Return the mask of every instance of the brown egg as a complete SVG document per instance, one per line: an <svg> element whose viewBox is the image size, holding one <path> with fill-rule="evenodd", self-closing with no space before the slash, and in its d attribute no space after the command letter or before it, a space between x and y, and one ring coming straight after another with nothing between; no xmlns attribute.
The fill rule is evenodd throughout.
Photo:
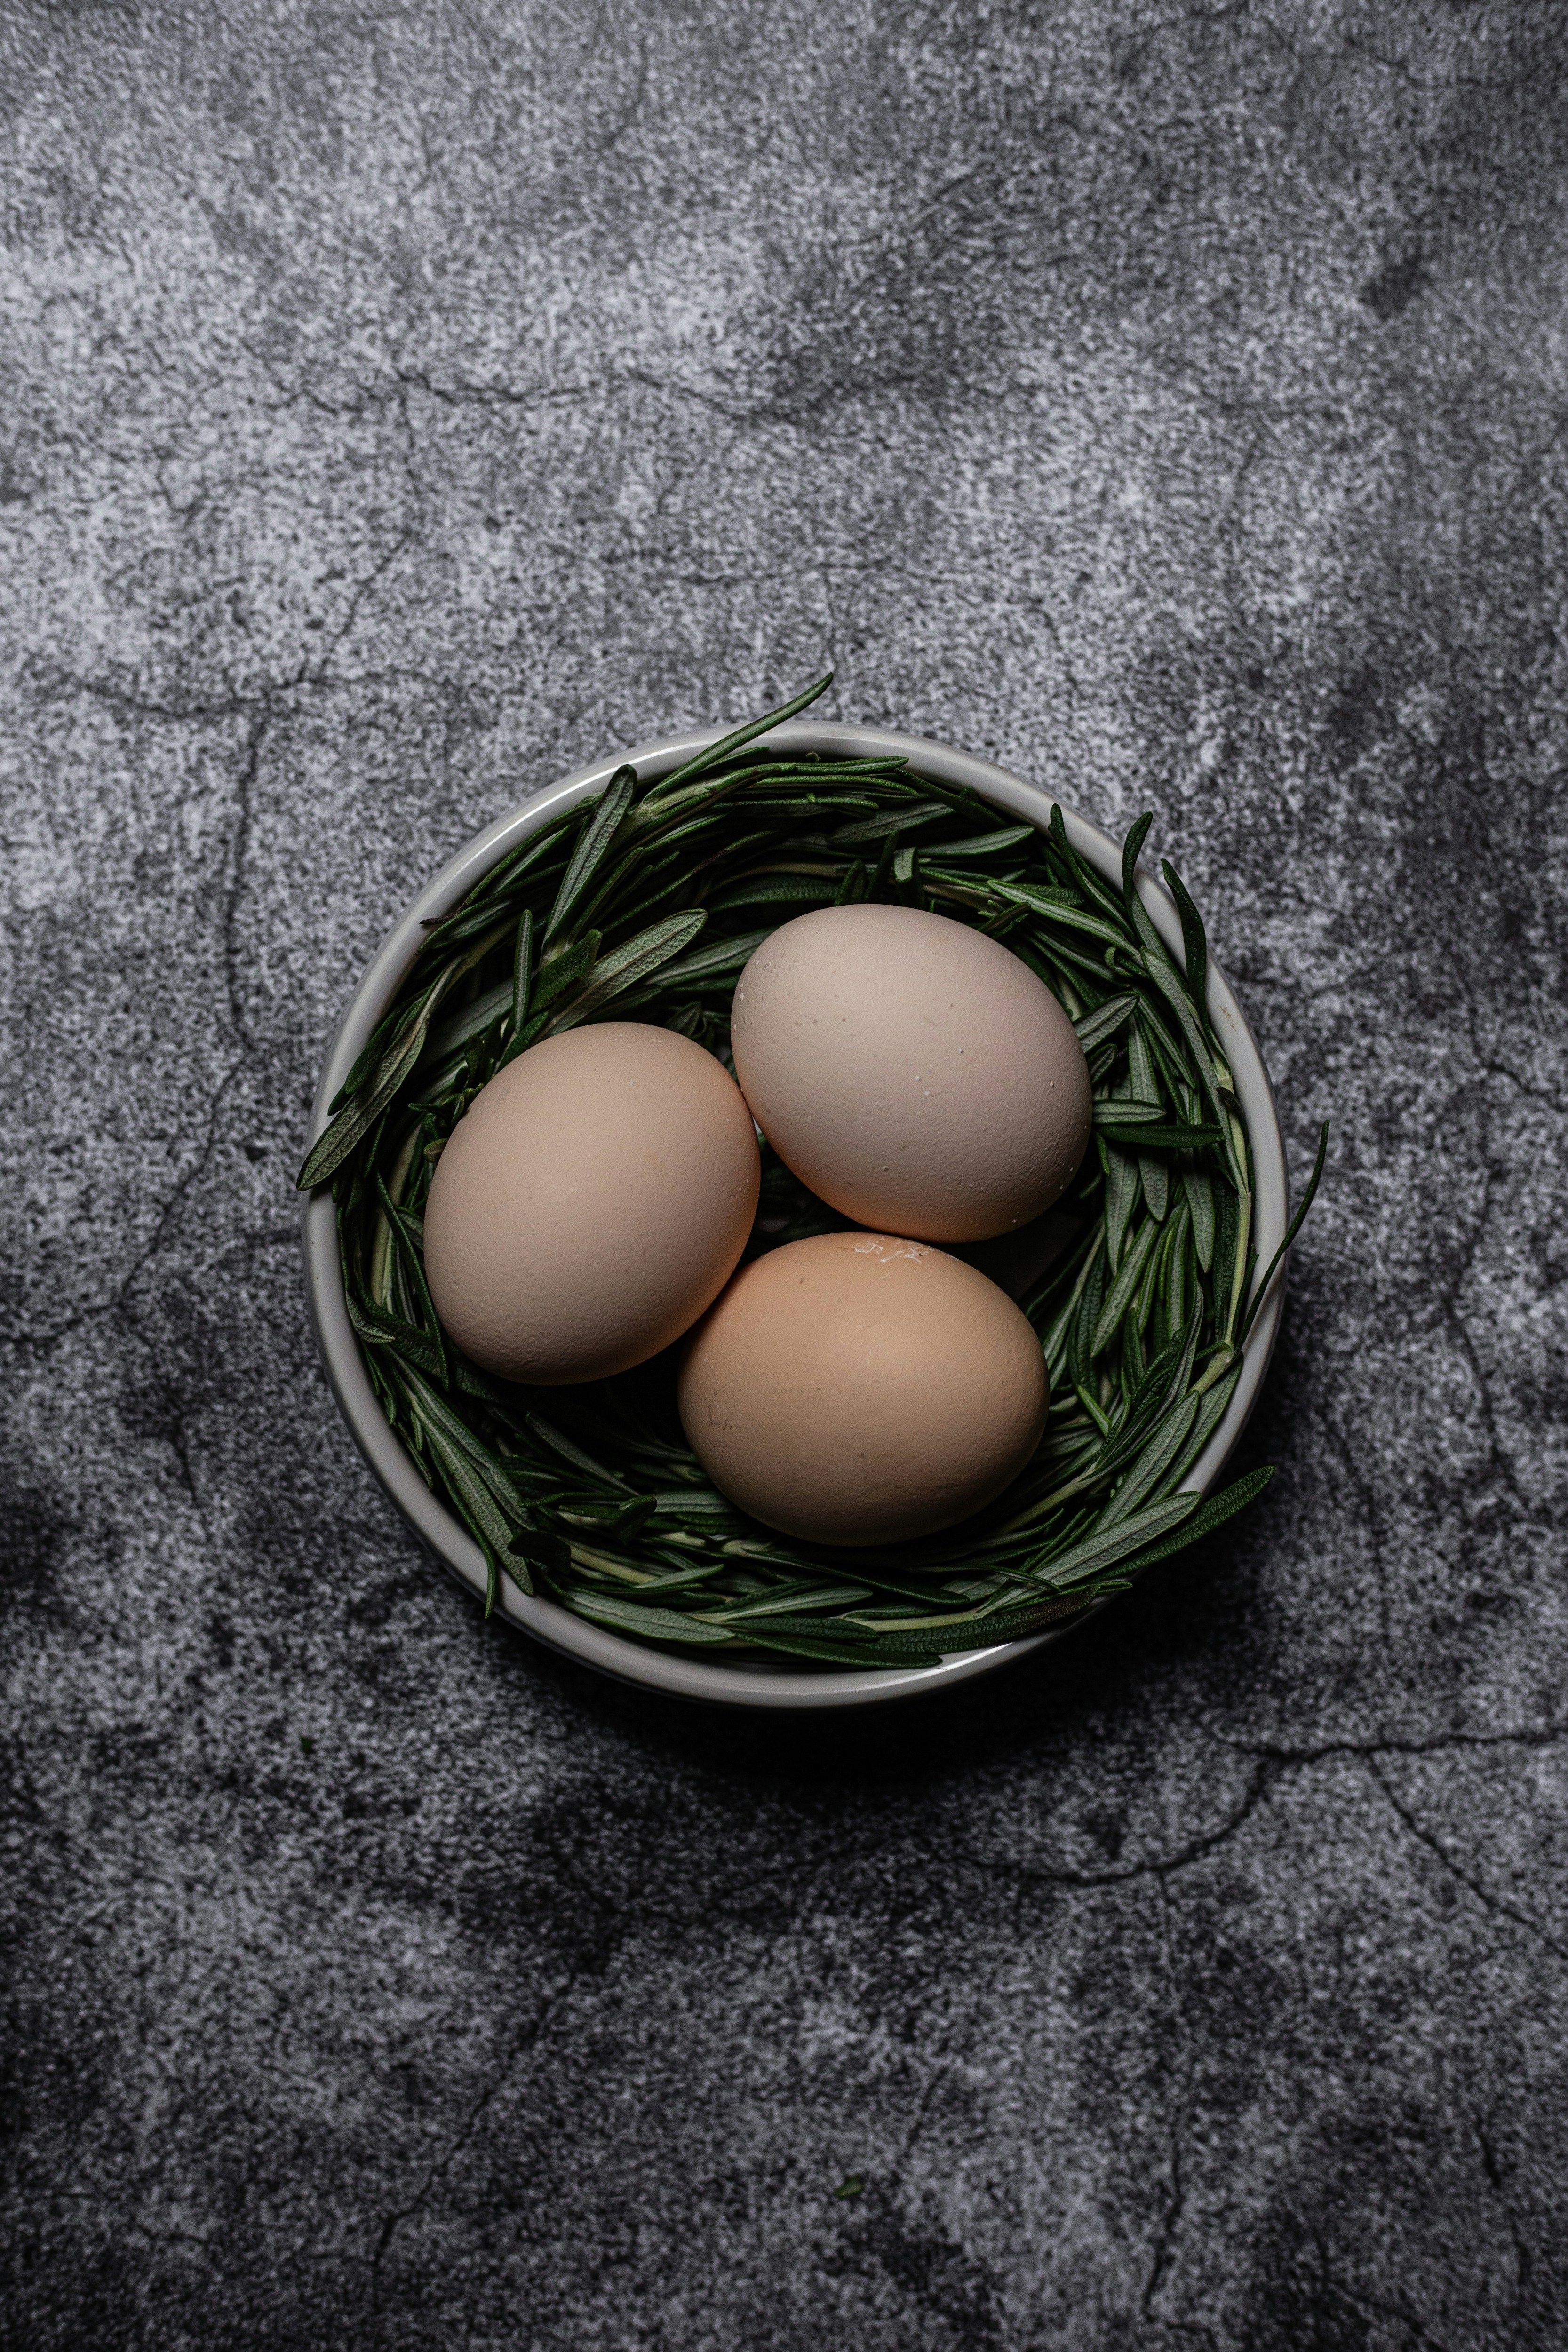
<svg viewBox="0 0 1568 2352"><path fill-rule="evenodd" d="M754 1517L795 1537L842 1547L890 1543L952 1526L999 1495L1029 1459L1044 1430L1049 1392L1040 1342L1021 1310L982 1274L928 1244L854 1231L815 1237L783 1246L743 1267L691 1338L679 1377L679 1412L689 1443L716 1487Z"/></svg>
<svg viewBox="0 0 1568 2352"><path fill-rule="evenodd" d="M464 1352L486 1370L522 1383L575 1383L606 1376L641 1362L679 1337L714 1299L741 1256L756 1209L761 1167L753 1124L740 1092L718 1059L687 1038L651 1024L608 1023L575 1029L531 1047L489 1082L453 1132L437 1164L425 1215L425 1264L439 1319Z"/></svg>
<svg viewBox="0 0 1568 2352"><path fill-rule="evenodd" d="M1037 1216L1061 1195L1079 1168L1091 1130L1092 1100L1087 1064L1070 1021L1050 989L1012 951L965 925L919 909L868 904L816 910L780 926L748 961L736 988L731 1015L735 1070L758 1124L783 1160L807 1186L844 1214L869 1227L943 1242L970 1243L1013 1230Z"/></svg>

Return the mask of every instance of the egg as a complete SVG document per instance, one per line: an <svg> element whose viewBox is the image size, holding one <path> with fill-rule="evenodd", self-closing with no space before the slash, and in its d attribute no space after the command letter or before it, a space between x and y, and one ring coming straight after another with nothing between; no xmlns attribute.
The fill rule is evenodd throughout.
<svg viewBox="0 0 1568 2352"><path fill-rule="evenodd" d="M1042 980L1004 945L963 924L917 908L869 904L815 910L780 926L746 963L734 994L731 1019L735 1074L772 1148L804 1183L843 1214L871 1228L940 1242L970 1243L1014 1230L1046 1211L1073 1180L1090 1136L1093 1101L1086 1060L1068 1014Z"/></svg>
<svg viewBox="0 0 1568 2352"><path fill-rule="evenodd" d="M1039 1339L1020 1309L982 1273L926 1244L884 1234L848 1231L788 1244L743 1266L691 1337L678 1378L678 1402L687 1438L715 1487L752 1517L790 1535L837 1547L891 1543L952 1526L1001 1494L1030 1458L1045 1428L1049 1389Z"/></svg>
<svg viewBox="0 0 1568 2352"><path fill-rule="evenodd" d="M720 1061L689 1038L658 1027L623 1021L581 1027L535 1045L489 1080L452 1133L437 1165L424 1219L425 1265L437 1318L463 1352L485 1370L522 1383L580 1383L629 1369L676 1340L714 1299L741 1257L756 1211L761 1161L753 1124L739 1090Z"/></svg>

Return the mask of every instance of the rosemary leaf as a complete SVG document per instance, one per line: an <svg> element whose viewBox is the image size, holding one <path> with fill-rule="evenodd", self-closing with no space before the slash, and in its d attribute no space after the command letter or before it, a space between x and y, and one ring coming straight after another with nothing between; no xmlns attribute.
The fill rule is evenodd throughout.
<svg viewBox="0 0 1568 2352"><path fill-rule="evenodd" d="M710 902L715 913L747 907L772 904L825 905L832 902L837 895L838 884L830 877L816 877L789 874L761 876L734 886Z"/></svg>
<svg viewBox="0 0 1568 2352"><path fill-rule="evenodd" d="M599 954L602 934L592 929L569 944L544 958L538 973L532 998L532 1011L540 1013L552 1004L595 965Z"/></svg>
<svg viewBox="0 0 1568 2352"><path fill-rule="evenodd" d="M567 1463L588 1475L595 1483L614 1489L626 1490L626 1481L618 1474L609 1470L543 1416L531 1411L526 1417L527 1426L537 1438Z"/></svg>
<svg viewBox="0 0 1568 2352"><path fill-rule="evenodd" d="M533 918L532 910L525 908L519 922L514 953L512 988L511 1024L514 1035L522 1030L528 1015L532 976L531 961Z"/></svg>
<svg viewBox="0 0 1568 2352"><path fill-rule="evenodd" d="M1215 1235L1215 1216L1214 1190L1208 1172L1202 1168L1189 1165L1183 1168L1183 1182L1191 1213L1194 1237L1199 1265L1206 1274L1213 1266Z"/></svg>
<svg viewBox="0 0 1568 2352"><path fill-rule="evenodd" d="M1095 1126L1109 1138L1136 1144L1141 1150L1168 1149L1184 1150L1205 1148L1221 1140L1218 1128L1180 1125L1148 1118L1147 1107L1130 1104L1109 1104L1096 1107Z"/></svg>
<svg viewBox="0 0 1568 2352"><path fill-rule="evenodd" d="M649 799L663 799L678 787L709 772L734 751L796 715L819 698L833 682L834 672L830 670L813 685L789 701L697 753L690 761L650 789Z"/></svg>
<svg viewBox="0 0 1568 2352"><path fill-rule="evenodd" d="M1106 1230L1108 1260L1113 1274L1120 1262L1123 1240L1140 1187L1139 1161L1102 1138L1106 1164Z"/></svg>
<svg viewBox="0 0 1568 2352"><path fill-rule="evenodd" d="M1175 1229L1163 1270L1164 1287L1163 1311L1166 1331L1177 1334L1186 1328L1190 1247L1190 1210L1184 1197L1175 1213ZM1142 1171L1146 1190L1147 1186L1147 1168Z"/></svg>
<svg viewBox="0 0 1568 2352"><path fill-rule="evenodd" d="M1003 856L1025 841L1033 838L1036 830L1032 825L1023 824L954 841L944 841L938 845L929 845L934 855L943 860L979 858Z"/></svg>
<svg viewBox="0 0 1568 2352"><path fill-rule="evenodd" d="M552 939L587 887L609 849L616 831L628 812L637 782L635 768L625 765L616 770L594 807L561 883L543 930L546 943Z"/></svg>
<svg viewBox="0 0 1568 2352"><path fill-rule="evenodd" d="M1152 1221L1143 1224L1121 1265L1095 1323L1087 1347L1089 1357L1097 1356L1106 1345L1133 1299L1160 1229Z"/></svg>
<svg viewBox="0 0 1568 2352"><path fill-rule="evenodd" d="M578 1588L562 1594L565 1605L578 1614L618 1631L633 1633L641 1639L701 1645L731 1644L736 1636L726 1628L704 1622L700 1617L624 1600Z"/></svg>
<svg viewBox="0 0 1568 2352"><path fill-rule="evenodd" d="M1268 1465L1250 1473L1206 1500L1179 1528L1179 1534L1148 1545L1123 1564L1128 1575L1138 1574L1153 1562L1184 1548L1210 1533L1258 1498L1274 1476L1274 1465Z"/></svg>
<svg viewBox="0 0 1568 2352"><path fill-rule="evenodd" d="M1142 1099L1124 1087L1121 1091L1100 1097L1095 1101L1094 1115L1097 1127L1123 1127L1128 1129L1152 1128L1167 1123L1163 1108L1158 1101Z"/></svg>
<svg viewBox="0 0 1568 2352"><path fill-rule="evenodd" d="M423 1049L431 1013L460 967L452 964L434 982L415 1008L377 1069L371 1091L348 1106L333 1119L310 1152L297 1180L298 1189L308 1192L328 1181L373 1127L415 1069Z"/></svg>
<svg viewBox="0 0 1568 2352"><path fill-rule="evenodd" d="M995 881L990 886L994 893L1005 900L1024 906L1044 919L1119 947L1126 945L1126 932L1078 905L1068 903L1061 895L1028 882Z"/></svg>
<svg viewBox="0 0 1568 2352"><path fill-rule="evenodd" d="M1241 1325L1237 1344L1243 1345L1265 1297L1275 1273L1290 1248L1315 1199L1326 1160L1330 1128L1326 1120L1321 1126L1314 1165L1301 1201L1267 1271L1256 1286L1251 1304Z"/></svg>
<svg viewBox="0 0 1568 2352"><path fill-rule="evenodd" d="M652 787L623 824L620 838L623 844L656 839L661 850L702 830L710 830L710 816L721 801L744 794L747 786L765 770L747 767L710 777L705 782L692 784L662 799L655 798L659 787Z"/></svg>
<svg viewBox="0 0 1568 2352"><path fill-rule="evenodd" d="M426 1333L399 1318L389 1315L368 1301L357 1301L351 1293L346 1295L346 1304L351 1322L361 1339L368 1345L387 1347L401 1355L405 1360L434 1380L444 1381L447 1375L444 1348Z"/></svg>
<svg viewBox="0 0 1568 2352"><path fill-rule="evenodd" d="M837 828L828 835L831 846L837 849L859 847L889 839L952 814L948 803L942 801L928 801L904 804L870 819L863 819Z"/></svg>
<svg viewBox="0 0 1568 2352"><path fill-rule="evenodd" d="M1125 838L1122 854L1122 885L1123 898L1131 908L1137 896L1135 874L1138 856L1153 820L1152 811L1144 814L1136 821Z"/></svg>
<svg viewBox="0 0 1568 2352"><path fill-rule="evenodd" d="M1119 1561L1181 1523L1194 1510L1199 1499L1194 1494L1180 1494L1130 1515L1126 1519L1102 1528L1061 1556L1046 1559L1031 1569L1031 1580L1048 1589L1058 1589L1094 1574Z"/></svg>
<svg viewBox="0 0 1568 2352"><path fill-rule="evenodd" d="M1080 1045L1087 1055L1116 1035L1125 1024L1137 1004L1137 996L1128 993L1111 998L1094 1011L1084 1015L1075 1025Z"/></svg>
<svg viewBox="0 0 1568 2352"><path fill-rule="evenodd" d="M861 1602L870 1598L870 1589L866 1584L840 1583L795 1584L768 1596L734 1602L719 1611L704 1612L703 1622L732 1625L763 1617L793 1614L810 1608L829 1608Z"/></svg>
<svg viewBox="0 0 1568 2352"><path fill-rule="evenodd" d="M1127 1517L1157 1485L1187 1440L1200 1410L1200 1400L1189 1395L1169 1414L1149 1444L1131 1464L1107 1508L1100 1524L1108 1528Z"/></svg>
<svg viewBox="0 0 1568 2352"><path fill-rule="evenodd" d="M1164 1107L1155 1066L1155 1059L1147 1032L1142 1023L1134 1022L1129 1030L1127 1043L1129 1093L1132 1099L1151 1105L1158 1115L1163 1116Z"/></svg>
<svg viewBox="0 0 1568 2352"><path fill-rule="evenodd" d="M590 1013L654 972L679 953L701 930L708 917L700 908L671 916L647 929L626 945L598 958L583 992L572 999L549 1024L552 1034L582 1022Z"/></svg>
<svg viewBox="0 0 1568 2352"><path fill-rule="evenodd" d="M346 1079L328 1106L328 1118L334 1118L340 1110L356 1096L372 1077L393 1035L407 1019L406 1008L395 1007L379 1023L352 1067Z"/></svg>
<svg viewBox="0 0 1568 2352"><path fill-rule="evenodd" d="M1194 1390L1199 1401L1199 1411L1184 1451L1175 1461L1171 1474L1172 1483L1177 1483L1187 1475L1200 1457L1227 1409L1240 1376L1240 1369L1237 1365L1205 1393Z"/></svg>
<svg viewBox="0 0 1568 2352"><path fill-rule="evenodd" d="M1068 839L1060 805L1053 805L1048 822L1050 841L1067 878L1089 904L1097 905L1117 922L1124 922L1126 910L1104 878L1073 848Z"/></svg>
<svg viewBox="0 0 1568 2352"><path fill-rule="evenodd" d="M510 892L524 876L540 868L563 852L564 837L569 829L580 821L580 810L574 808L562 813L499 862L488 877L469 894L468 904L488 907Z"/></svg>
<svg viewBox="0 0 1568 2352"><path fill-rule="evenodd" d="M1162 861L1162 873L1178 909L1182 926L1188 992L1197 1013L1207 1029L1207 955L1206 934L1201 917L1178 873L1168 861Z"/></svg>
<svg viewBox="0 0 1568 2352"><path fill-rule="evenodd" d="M1089 1387L1091 1360L1099 1351L1098 1337L1106 1286L1107 1263L1102 1250L1096 1252L1088 1269L1088 1276L1069 1330L1068 1359L1075 1388Z"/></svg>
<svg viewBox="0 0 1568 2352"><path fill-rule="evenodd" d="M1135 896L1131 905L1142 948L1145 969L1170 1005L1184 1034L1200 1083L1213 1105L1239 1192L1247 1190L1246 1167L1235 1155L1229 1129L1229 1087L1223 1085L1182 975L1178 973L1151 919Z"/></svg>

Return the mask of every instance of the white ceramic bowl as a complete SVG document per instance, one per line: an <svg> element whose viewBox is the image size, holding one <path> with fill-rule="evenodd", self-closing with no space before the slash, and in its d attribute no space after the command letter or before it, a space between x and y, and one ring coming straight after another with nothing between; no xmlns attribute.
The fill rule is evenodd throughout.
<svg viewBox="0 0 1568 2352"><path fill-rule="evenodd" d="M498 1609L506 1618L553 1648L623 1680L688 1698L750 1707L805 1708L857 1706L939 1690L974 1678L1074 1629L1077 1623L914 1668L791 1673L691 1659L633 1642L585 1622L545 1598L524 1596L503 1577ZM424 924L445 914L504 856L557 813L602 789L616 768L629 759L645 782L668 772L725 730L714 729L616 754L537 794L472 840L412 904L371 962L339 1030L315 1097L310 1141L326 1125L326 1108L402 982L425 938ZM332 1201L325 1192L311 1196L303 1212L303 1235L310 1303L322 1359L337 1401L368 1464L416 1531L467 1586L482 1595L488 1577L479 1547L428 1486L387 1422L372 1390L346 1311ZM1267 1265L1282 1239L1289 1215L1288 1181L1277 1114L1264 1063L1229 984L1211 957L1207 1001L1247 1123L1255 1163L1254 1237L1260 1265ZM934 780L969 787L1000 808L1044 827L1054 797L997 766L942 744L872 729L799 720L778 727L766 740L774 749L841 757L902 756ZM1255 1320L1238 1387L1188 1484L1207 1491L1239 1438L1261 1385L1278 1331L1284 1268ZM1074 847L1121 887L1121 846L1099 827L1063 807L1067 834ZM1163 884L1141 867L1138 887L1159 930L1180 957L1180 919Z"/></svg>

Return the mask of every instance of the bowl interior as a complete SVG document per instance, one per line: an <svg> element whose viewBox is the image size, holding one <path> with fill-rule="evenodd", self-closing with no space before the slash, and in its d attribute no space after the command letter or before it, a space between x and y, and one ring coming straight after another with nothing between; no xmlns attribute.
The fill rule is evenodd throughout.
<svg viewBox="0 0 1568 2352"><path fill-rule="evenodd" d="M917 1667L793 1673L693 1660L647 1648L588 1622L547 1599L523 1594L503 1578L498 1612L553 1648L621 1679L687 1698L748 1706L809 1708L873 1704L951 1686L1059 1638L1083 1622ZM617 766L629 760L646 782L667 773L728 730L714 729L617 753L541 793L469 842L424 891L388 936L360 983L328 1057L313 1108L310 1141L325 1129L327 1108L395 993L422 944L426 924L446 914L498 861L554 814L601 790ZM334 1203L325 1192L309 1199L302 1216L309 1299L322 1360L336 1399L368 1464L414 1528L461 1580L482 1596L488 1577L479 1547L430 1488L388 1423L371 1386L348 1316L339 1256ZM1208 968L1208 1008L1227 1055L1254 1152L1254 1229L1259 1265L1268 1263L1283 1236L1289 1215L1288 1182L1278 1118L1267 1071L1229 983L1211 956ZM1056 797L996 766L944 745L885 730L798 720L780 726L764 740L773 749L849 757L897 754L936 781L967 786L1004 810L1044 827ZM1281 1311L1283 1267L1255 1321L1237 1392L1187 1483L1206 1492L1241 1434L1267 1370ZM1120 887L1122 852L1110 835L1063 805L1064 823L1073 847ZM1180 961L1182 931L1174 905L1160 879L1140 865L1137 886L1154 923Z"/></svg>

